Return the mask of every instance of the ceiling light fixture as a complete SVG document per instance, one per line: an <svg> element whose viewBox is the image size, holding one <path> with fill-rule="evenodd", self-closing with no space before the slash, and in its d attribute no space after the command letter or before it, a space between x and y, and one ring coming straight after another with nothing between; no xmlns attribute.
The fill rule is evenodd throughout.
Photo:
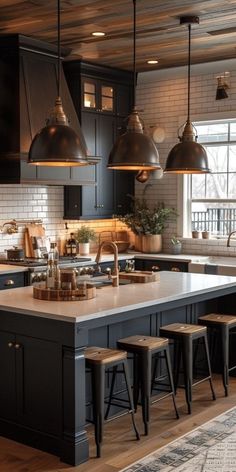
<svg viewBox="0 0 236 472"><path fill-rule="evenodd" d="M70 127L62 106L62 101L60 97L61 87L61 55L60 32L60 0L57 0L57 46L58 50L57 75L57 88L58 96L50 116L46 122L46 126L39 131L35 136L31 144L29 152L28 161L29 164L48 166L82 166L90 164L86 155L86 144L81 130L79 128L79 135Z"/></svg>
<svg viewBox="0 0 236 472"><path fill-rule="evenodd" d="M92 36L98 37L102 37L105 36L105 33L101 31L94 31L96 32L92 32Z"/></svg>
<svg viewBox="0 0 236 472"><path fill-rule="evenodd" d="M110 153L107 168L118 170L143 171L152 171L160 168L159 157L158 152L152 139L148 135L144 133L144 126L138 114L136 106L136 0L133 0L133 13L134 17L133 28L133 106L134 104L132 112L128 117L128 119L125 133L119 136Z"/></svg>
<svg viewBox="0 0 236 472"><path fill-rule="evenodd" d="M189 31L188 40L188 96L187 100L188 106L187 120L184 126L182 136L178 135L180 142L171 149L167 158L166 166L164 172L172 173L189 174L209 173L208 160L206 152L203 146L197 143L197 137L196 130L190 120L190 80L191 58L191 24L199 24L199 18L195 16L180 17L180 24L188 24L188 33ZM183 127L181 126L178 131Z"/></svg>
<svg viewBox="0 0 236 472"><path fill-rule="evenodd" d="M157 64L158 62L158 60L153 60L155 59L151 60L147 60L147 63L150 64Z"/></svg>

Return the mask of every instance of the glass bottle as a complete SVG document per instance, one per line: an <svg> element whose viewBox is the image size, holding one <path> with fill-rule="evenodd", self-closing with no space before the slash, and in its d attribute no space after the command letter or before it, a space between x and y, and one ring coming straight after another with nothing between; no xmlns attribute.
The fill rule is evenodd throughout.
<svg viewBox="0 0 236 472"><path fill-rule="evenodd" d="M77 253L77 246L76 241L74 235L74 233L70 233L70 237L68 241L67 242L66 247L66 251L67 255L70 255L75 256Z"/></svg>
<svg viewBox="0 0 236 472"><path fill-rule="evenodd" d="M46 275L46 288L50 289L54 289L55 283L55 279L54 254L54 249L51 243L50 248L50 250L48 255L48 259Z"/></svg>

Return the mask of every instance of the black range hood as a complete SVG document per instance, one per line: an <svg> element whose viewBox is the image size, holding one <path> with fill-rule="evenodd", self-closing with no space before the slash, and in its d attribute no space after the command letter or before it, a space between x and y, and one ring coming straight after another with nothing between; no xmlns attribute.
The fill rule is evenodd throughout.
<svg viewBox="0 0 236 472"><path fill-rule="evenodd" d="M28 153L32 139L39 130L45 126L45 120L49 116L49 112L54 106L57 95L57 48L53 45L21 35L0 36L0 183L40 183L67 184L73 169L45 168L40 169L27 163ZM80 126L62 69L62 89L61 96L65 113L70 120L70 124L79 135L81 135ZM62 57L68 55L70 50L62 49ZM89 174L87 169L94 166L88 166L79 172Z"/></svg>

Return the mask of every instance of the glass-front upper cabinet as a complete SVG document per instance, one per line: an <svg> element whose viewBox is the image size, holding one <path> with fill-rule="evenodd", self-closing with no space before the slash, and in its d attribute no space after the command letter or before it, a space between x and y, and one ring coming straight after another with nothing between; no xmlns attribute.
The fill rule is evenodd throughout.
<svg viewBox="0 0 236 472"><path fill-rule="evenodd" d="M112 85L106 84L99 80L87 79L82 80L82 102L84 110L90 110L100 112L104 112L115 113L114 87Z"/></svg>

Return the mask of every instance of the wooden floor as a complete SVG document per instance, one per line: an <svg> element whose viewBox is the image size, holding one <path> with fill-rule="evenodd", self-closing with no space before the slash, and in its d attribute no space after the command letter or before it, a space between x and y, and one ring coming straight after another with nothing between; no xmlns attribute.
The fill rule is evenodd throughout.
<svg viewBox="0 0 236 472"><path fill-rule="evenodd" d="M187 415L183 392L179 390L177 397L177 402L181 416L179 420L175 419L171 397L153 405L151 409L151 416L150 433L148 437L141 436L141 441L136 441L131 425L130 416L128 415L105 425L104 441L101 459L96 459L93 435L93 427L89 428L90 452L90 461L75 468L64 464L56 457L0 437L0 472L107 472L116 472L164 445L176 439L186 433L236 405L236 378L230 378L230 396L225 399L220 376L215 376L214 383L217 396L217 401L212 401L209 383L205 382L194 388L193 403L193 411L192 415ZM139 411L136 416L139 430L143 432L140 414Z"/></svg>

